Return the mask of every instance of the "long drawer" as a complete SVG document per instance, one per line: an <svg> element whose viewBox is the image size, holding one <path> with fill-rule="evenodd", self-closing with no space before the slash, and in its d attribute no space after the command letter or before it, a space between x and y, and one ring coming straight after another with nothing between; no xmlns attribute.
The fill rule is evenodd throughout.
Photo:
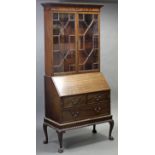
<svg viewBox="0 0 155 155"><path fill-rule="evenodd" d="M86 106L75 107L77 108L72 108L64 110L63 111L63 122L68 122L80 120L85 119L92 118L100 116L102 116L110 114L110 106L109 102L106 103L105 101L105 104L95 104L90 106L90 105L88 106L84 105Z"/></svg>

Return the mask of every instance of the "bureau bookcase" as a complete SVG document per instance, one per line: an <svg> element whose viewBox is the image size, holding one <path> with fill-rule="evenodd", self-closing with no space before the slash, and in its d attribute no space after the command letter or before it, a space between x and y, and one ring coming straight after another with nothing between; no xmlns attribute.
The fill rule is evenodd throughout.
<svg viewBox="0 0 155 155"><path fill-rule="evenodd" d="M111 113L110 100L110 88L104 77L100 71L100 9L103 5L81 4L76 3L72 4L43 3L44 11L45 35L45 74L44 78L45 92L45 114L43 128L45 135L45 139L44 143L48 143L47 127L50 127L56 130L60 146L58 152L63 152L63 133L66 131L77 128L93 125L93 133L96 133L96 124L104 123L108 122L110 124L109 135L109 140L114 140L111 135L114 124Z"/></svg>

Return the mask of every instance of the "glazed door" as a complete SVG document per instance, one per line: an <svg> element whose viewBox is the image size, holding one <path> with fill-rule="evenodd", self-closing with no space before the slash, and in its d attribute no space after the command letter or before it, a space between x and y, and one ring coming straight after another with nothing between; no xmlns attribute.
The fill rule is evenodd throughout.
<svg viewBox="0 0 155 155"><path fill-rule="evenodd" d="M76 70L76 65L75 67L76 61L75 55L76 51L76 47L75 28L75 14L73 13L53 13L53 69L54 73L61 73L66 72L64 73L71 72L75 72Z"/></svg>
<svg viewBox="0 0 155 155"><path fill-rule="evenodd" d="M78 68L79 72L83 72L99 70L99 22L98 24L99 15L97 14L80 13L79 15L78 13Z"/></svg>
<svg viewBox="0 0 155 155"><path fill-rule="evenodd" d="M67 74L83 72L98 71L99 71L99 18L99 14L97 13L54 13L52 14L53 18L52 23L53 31L52 29L53 51L53 65L52 63L53 68L53 72L55 75L58 74Z"/></svg>

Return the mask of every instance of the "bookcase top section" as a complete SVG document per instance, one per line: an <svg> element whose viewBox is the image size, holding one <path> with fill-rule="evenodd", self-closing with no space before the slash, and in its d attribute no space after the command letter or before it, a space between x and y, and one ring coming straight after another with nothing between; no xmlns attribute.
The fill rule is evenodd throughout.
<svg viewBox="0 0 155 155"><path fill-rule="evenodd" d="M108 83L107 84L106 80L102 74L103 73L98 72L94 72L92 73L74 74L73 75L57 76L51 77L54 83L60 97L67 96L82 94L96 92L101 91L110 90Z"/></svg>

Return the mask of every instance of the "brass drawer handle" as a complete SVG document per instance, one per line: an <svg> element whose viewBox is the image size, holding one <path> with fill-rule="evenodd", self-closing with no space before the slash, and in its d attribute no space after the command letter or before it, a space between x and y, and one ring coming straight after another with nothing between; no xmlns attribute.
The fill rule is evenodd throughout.
<svg viewBox="0 0 155 155"><path fill-rule="evenodd" d="M94 109L96 112L100 112L101 111L101 107L97 106L99 107L95 107Z"/></svg>
<svg viewBox="0 0 155 155"><path fill-rule="evenodd" d="M71 112L71 115L75 118L77 118L79 116L79 112L78 111L76 112Z"/></svg>

